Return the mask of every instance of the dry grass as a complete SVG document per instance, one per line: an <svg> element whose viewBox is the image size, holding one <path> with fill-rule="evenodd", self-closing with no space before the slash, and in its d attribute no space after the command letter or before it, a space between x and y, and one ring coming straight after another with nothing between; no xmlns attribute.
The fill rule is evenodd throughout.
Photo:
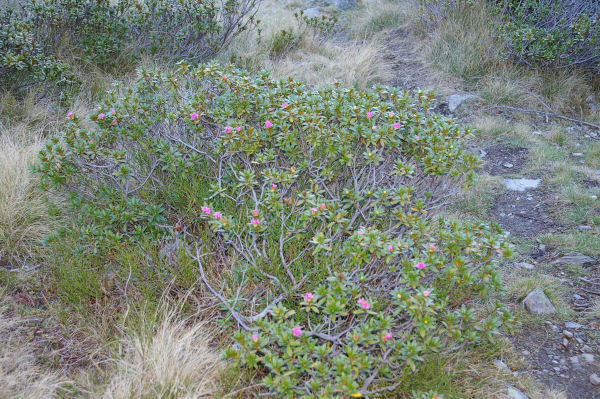
<svg viewBox="0 0 600 399"><path fill-rule="evenodd" d="M366 0L362 2L362 7L351 10L345 15L344 25L351 37L360 40L371 37L376 34L384 30L398 28L404 24L410 9L410 4L398 1L390 0Z"/></svg>
<svg viewBox="0 0 600 399"><path fill-rule="evenodd" d="M191 399L211 396L218 387L219 376L224 367L217 353L207 346L212 336L203 324L195 324L188 320L178 318L175 310L163 306L156 328L151 322L145 321L133 332L125 334L120 342L118 358L114 360L115 367L103 396L106 399L163 398Z"/></svg>
<svg viewBox="0 0 600 399"><path fill-rule="evenodd" d="M273 60L269 55L270 46L275 35L282 30L298 33L298 24L293 14L299 10L284 2L268 0L262 4L257 18L261 20L261 33L260 38L256 32L249 32L236 38L230 47L219 55L220 61L227 61L236 56L238 63L251 70L269 69L275 78L286 78L291 77L301 80L314 87L330 85L336 80L345 86L361 88L388 81L392 76L391 64L384 57L383 46L380 39L373 38L356 41L348 41L337 38L323 39L308 33L299 40L291 50Z"/></svg>
<svg viewBox="0 0 600 399"><path fill-rule="evenodd" d="M29 350L30 340L25 319L10 318L5 315L5 309L4 299L0 298L0 395L0 399L47 399L55 397L64 381L58 374L45 371L37 364L35 355ZM4 295L0 291L0 297Z"/></svg>
<svg viewBox="0 0 600 399"><path fill-rule="evenodd" d="M48 207L44 198L44 194L39 191L37 179L31 172L31 166L36 159L37 153L42 143L40 131L28 131L28 123L19 123L11 126L0 125L0 181L0 259L7 261L14 261L37 256L43 247L43 242L47 235L53 231L57 225L57 219L48 215Z"/></svg>

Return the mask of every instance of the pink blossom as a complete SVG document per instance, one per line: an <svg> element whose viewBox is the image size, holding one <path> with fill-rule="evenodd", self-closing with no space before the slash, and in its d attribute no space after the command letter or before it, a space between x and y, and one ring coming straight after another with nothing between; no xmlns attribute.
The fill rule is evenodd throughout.
<svg viewBox="0 0 600 399"><path fill-rule="evenodd" d="M415 136L416 141L419 141L420 139L420 137L419 136Z"/></svg>
<svg viewBox="0 0 600 399"><path fill-rule="evenodd" d="M453 120L452 118L449 118L448 121L449 122L451 123Z"/></svg>
<svg viewBox="0 0 600 399"><path fill-rule="evenodd" d="M239 132L240 130L241 132L241 127L240 126L236 126L235 129L235 130Z"/></svg>
<svg viewBox="0 0 600 399"><path fill-rule="evenodd" d="M260 220L257 218L252 218L250 222L252 226L258 226L260 224Z"/></svg>
<svg viewBox="0 0 600 399"><path fill-rule="evenodd" d="M258 340L258 335L256 334L252 334L251 339L252 337L252 341L257 342Z"/></svg>
<svg viewBox="0 0 600 399"><path fill-rule="evenodd" d="M267 128L271 128L273 125L270 120L267 120L265 123L265 127Z"/></svg>
<svg viewBox="0 0 600 399"><path fill-rule="evenodd" d="M429 296L431 292L429 290L425 290L424 292L423 290L423 295L424 297L428 297Z"/></svg>
<svg viewBox="0 0 600 399"><path fill-rule="evenodd" d="M363 233L363 231L362 230L358 230L357 233L358 235L362 235Z"/></svg>
<svg viewBox="0 0 600 399"><path fill-rule="evenodd" d="M276 190L277 186L275 183L272 183L270 187L270 190L273 192Z"/></svg>
<svg viewBox="0 0 600 399"><path fill-rule="evenodd" d="M100 113L98 116L98 120L99 119L101 120L105 118L105 114L104 113Z"/></svg>
<svg viewBox="0 0 600 399"><path fill-rule="evenodd" d="M116 114L116 110L115 109L111 109L111 111L110 111L112 115L115 115Z"/></svg>
<svg viewBox="0 0 600 399"><path fill-rule="evenodd" d="M222 216L223 215L219 212L215 212L213 215L216 220L217 218L217 220L221 218Z"/></svg>
<svg viewBox="0 0 600 399"><path fill-rule="evenodd" d="M320 211L321 210L325 210L326 209L326 205L323 203L322 202L319 206Z"/></svg>
<svg viewBox="0 0 600 399"><path fill-rule="evenodd" d="M197 120L199 116L198 113L195 112L190 114L190 119L193 120Z"/></svg>
<svg viewBox="0 0 600 399"><path fill-rule="evenodd" d="M436 248L435 245L430 245L429 250L430 252L434 252Z"/></svg>
<svg viewBox="0 0 600 399"><path fill-rule="evenodd" d="M382 341L385 342L390 339L392 338L392 334L390 332L386 333L386 334L382 336Z"/></svg>
<svg viewBox="0 0 600 399"><path fill-rule="evenodd" d="M223 75L222 75L221 79L222 81L226 81L227 80L227 76L225 74Z"/></svg>
<svg viewBox="0 0 600 399"><path fill-rule="evenodd" d="M393 246L392 245L388 245L387 249L388 249L389 252L393 252Z"/></svg>
<svg viewBox="0 0 600 399"><path fill-rule="evenodd" d="M287 108L288 104L287 103L283 103L282 106L282 108L285 108L283 109Z"/></svg>
<svg viewBox="0 0 600 399"><path fill-rule="evenodd" d="M370 304L365 300L361 298L357 301L358 305L359 305L364 309L368 309L370 308Z"/></svg>
<svg viewBox="0 0 600 399"><path fill-rule="evenodd" d="M401 127L400 123L397 122L393 124L393 128L396 130L400 129Z"/></svg>
<svg viewBox="0 0 600 399"><path fill-rule="evenodd" d="M366 115L368 119L371 119L373 116L373 114L370 110Z"/></svg>
<svg viewBox="0 0 600 399"><path fill-rule="evenodd" d="M311 301L313 298L313 294L310 292L306 293L305 293L304 297L304 301L307 302Z"/></svg>
<svg viewBox="0 0 600 399"><path fill-rule="evenodd" d="M378 126L377 125L373 125L372 128L373 131L377 130Z"/></svg>
<svg viewBox="0 0 600 399"><path fill-rule="evenodd" d="M316 208L311 208L311 212L314 216L318 211L318 209Z"/></svg>
<svg viewBox="0 0 600 399"><path fill-rule="evenodd" d="M252 216L257 217L259 215L259 211L256 209L255 208L252 212Z"/></svg>
<svg viewBox="0 0 600 399"><path fill-rule="evenodd" d="M426 267L425 263L421 262L418 262L415 267L420 270L424 269Z"/></svg>
<svg viewBox="0 0 600 399"><path fill-rule="evenodd" d="M74 116L73 112L68 112L67 117L73 119L74 117Z"/></svg>
<svg viewBox="0 0 600 399"><path fill-rule="evenodd" d="M211 209L209 208L210 207L205 206L201 207L202 214L203 213L207 215L210 215L211 213Z"/></svg>
<svg viewBox="0 0 600 399"><path fill-rule="evenodd" d="M389 112L389 114L388 114L390 118L392 118L396 115L395 114L394 112Z"/></svg>
<svg viewBox="0 0 600 399"><path fill-rule="evenodd" d="M299 327L294 327L296 328L292 328L292 332L294 337L299 337L302 333L302 329Z"/></svg>
<svg viewBox="0 0 600 399"><path fill-rule="evenodd" d="M228 135L232 130L233 128L230 126L227 126L225 129L225 131Z"/></svg>

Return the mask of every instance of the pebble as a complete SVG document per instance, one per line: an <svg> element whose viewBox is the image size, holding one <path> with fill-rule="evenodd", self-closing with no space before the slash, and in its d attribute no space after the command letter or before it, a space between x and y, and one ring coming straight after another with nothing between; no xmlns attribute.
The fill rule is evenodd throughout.
<svg viewBox="0 0 600 399"><path fill-rule="evenodd" d="M522 353L524 356L529 356L532 354L527 350L523 350Z"/></svg>
<svg viewBox="0 0 600 399"><path fill-rule="evenodd" d="M579 152L571 154L575 157L583 157L584 154Z"/></svg>
<svg viewBox="0 0 600 399"><path fill-rule="evenodd" d="M565 328L574 329L576 330L581 328L582 326L581 324L574 322L566 322L565 324Z"/></svg>
<svg viewBox="0 0 600 399"><path fill-rule="evenodd" d="M569 342L567 338L563 338L562 343L562 345L566 348L568 347L569 343Z"/></svg>
<svg viewBox="0 0 600 399"><path fill-rule="evenodd" d="M569 358L569 360L573 366L577 367L580 366L579 362L579 358L577 356L573 356Z"/></svg>
<svg viewBox="0 0 600 399"><path fill-rule="evenodd" d="M582 352L591 352L592 350L590 346L586 344L587 345L585 345L581 348Z"/></svg>
<svg viewBox="0 0 600 399"><path fill-rule="evenodd" d="M507 163L503 163L503 166L506 168L513 168L514 165L512 163L506 162Z"/></svg>
<svg viewBox="0 0 600 399"><path fill-rule="evenodd" d="M585 300L585 298L575 293L574 295L573 293L573 298L576 300Z"/></svg>
<svg viewBox="0 0 600 399"><path fill-rule="evenodd" d="M591 364L594 363L595 358L593 354L589 353L585 353L581 354L581 357L584 362L587 363Z"/></svg>
<svg viewBox="0 0 600 399"><path fill-rule="evenodd" d="M497 369L498 369L503 372L507 373L511 373L511 371L506 364L502 361L498 359L497 359L493 361L493 362Z"/></svg>
<svg viewBox="0 0 600 399"><path fill-rule="evenodd" d="M600 384L600 377L598 374L594 373L590 375L589 379L591 384L595 386L599 386Z"/></svg>
<svg viewBox="0 0 600 399"><path fill-rule="evenodd" d="M591 194L590 199L595 200L599 199L598 198L596 195L592 195Z"/></svg>
<svg viewBox="0 0 600 399"><path fill-rule="evenodd" d="M573 338L573 333L567 330L565 330L564 329L563 334L565 337L570 339Z"/></svg>
<svg viewBox="0 0 600 399"><path fill-rule="evenodd" d="M520 268L528 270L534 270L535 268L536 267L532 264L525 262L519 262L514 265L518 268Z"/></svg>
<svg viewBox="0 0 600 399"><path fill-rule="evenodd" d="M559 331L558 327L549 321L546 321L545 324L547 324L553 331L557 332Z"/></svg>
<svg viewBox="0 0 600 399"><path fill-rule="evenodd" d="M585 225L581 225L577 227L581 230L591 230L592 228L591 226Z"/></svg>

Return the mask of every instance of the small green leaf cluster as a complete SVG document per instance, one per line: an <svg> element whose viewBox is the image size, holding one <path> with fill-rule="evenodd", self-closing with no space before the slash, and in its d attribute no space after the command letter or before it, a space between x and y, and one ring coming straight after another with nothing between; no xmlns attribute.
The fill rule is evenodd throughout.
<svg viewBox="0 0 600 399"><path fill-rule="evenodd" d="M590 2L583 0L573 2L564 0L559 1L531 0L518 1L510 0L496 1L496 10L502 18L502 22L498 26L498 34L504 45L500 55L506 58L512 58L531 66L536 67L563 68L571 66L575 66L589 70L596 73L600 72L600 5L595 2Z"/></svg>
<svg viewBox="0 0 600 399"><path fill-rule="evenodd" d="M8 7L0 12L0 76L16 71L27 71L32 79L39 81L73 81L67 61L60 59L61 49L67 45L69 52L102 68L116 68L143 55L159 56L169 60L176 59L203 60L228 44L233 36L255 23L253 16L258 0L233 0L219 4L213 0L200 1L194 0L120 0L116 2L109 0L28 0L18 5Z"/></svg>
<svg viewBox="0 0 600 399"><path fill-rule="evenodd" d="M237 323L249 332L236 334L236 343L227 353L245 367L259 367L267 373L263 383L272 392L284 397L365 395L393 390L405 374L414 372L430 352L448 353L492 338L512 317L495 304L478 313L473 305L500 288L494 265L498 256L509 251L496 226L441 218L437 213L469 180L479 160L461 147L461 139L470 133L451 119L433 112L433 95L381 86L365 91L340 87L337 83L315 91L292 79L275 81L265 73L252 76L233 67L211 64L194 67L182 62L175 72L140 69L136 87L117 87L89 118L96 124L88 129L78 115L68 114L64 133L50 139L41 151L37 167L44 188L61 190L71 195L72 213L80 219L68 233L88 248L101 251L146 237L176 234L184 248L197 248L197 255L187 254L198 263L199 277ZM214 289L208 271L218 279L219 291Z"/></svg>

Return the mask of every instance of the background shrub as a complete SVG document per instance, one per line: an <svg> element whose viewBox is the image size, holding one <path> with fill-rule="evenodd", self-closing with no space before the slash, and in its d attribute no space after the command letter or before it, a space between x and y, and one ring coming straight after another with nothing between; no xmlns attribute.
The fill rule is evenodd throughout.
<svg viewBox="0 0 600 399"><path fill-rule="evenodd" d="M432 95L383 87L362 91L335 86L313 91L292 80L274 81L265 74L252 77L230 66L202 65L194 70L183 62L175 73L142 70L135 89L115 90L91 117L97 127L87 130L77 115L69 114L65 133L50 140L41 152L38 168L45 188L55 187L69 195L79 222L63 234L78 240L86 253L108 253L114 248L137 245L146 238L174 235L179 253L197 266L196 276L230 314L230 320L250 333L236 335L237 345L227 353L246 367L264 366L269 372L263 381L270 391L290 396L306 393L310 395L369 394L381 389L392 391L403 375L417 370L426 353L434 351L450 352L491 337L508 317L497 305L477 315L469 304L499 287L493 265L497 255L507 249L494 226L438 219L435 215L468 180L478 159L460 148L460 139L468 133L443 116L430 113Z"/></svg>

